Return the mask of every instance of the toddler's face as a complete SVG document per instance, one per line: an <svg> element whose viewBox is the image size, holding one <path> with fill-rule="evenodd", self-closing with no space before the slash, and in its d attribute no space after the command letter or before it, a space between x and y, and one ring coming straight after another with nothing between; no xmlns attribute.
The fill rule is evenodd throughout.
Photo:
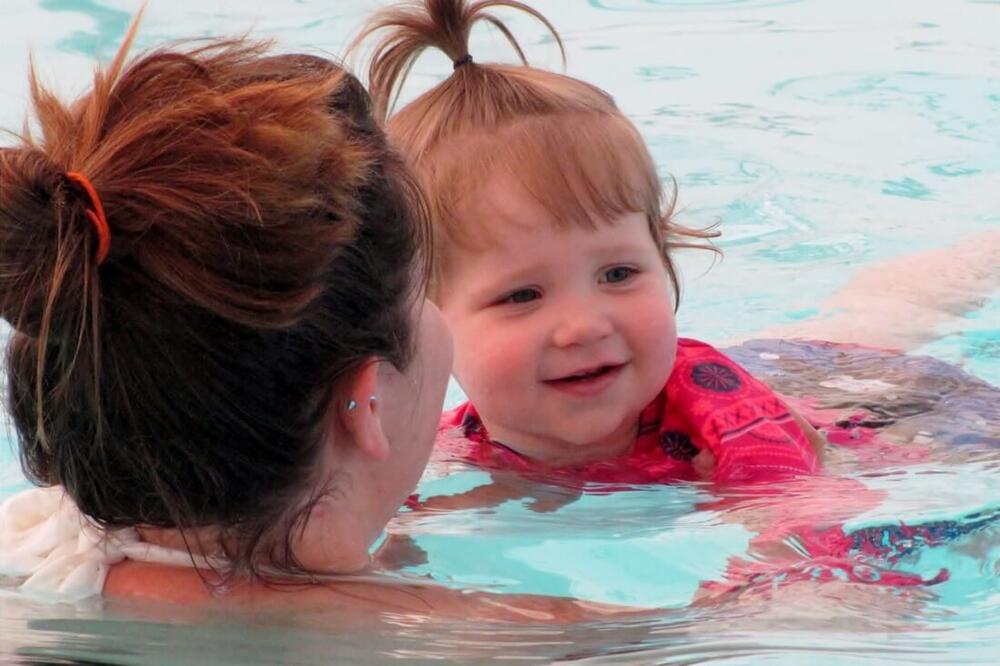
<svg viewBox="0 0 1000 666"><path fill-rule="evenodd" d="M639 413L664 388L677 352L670 280L642 213L630 213L592 230L581 227L558 229L543 208L519 188L493 185L485 197L463 211L489 226L495 239L485 251L454 250L449 256L439 302L455 338L455 375L477 410L492 438L528 456L557 466L611 458L625 452L635 439Z"/></svg>

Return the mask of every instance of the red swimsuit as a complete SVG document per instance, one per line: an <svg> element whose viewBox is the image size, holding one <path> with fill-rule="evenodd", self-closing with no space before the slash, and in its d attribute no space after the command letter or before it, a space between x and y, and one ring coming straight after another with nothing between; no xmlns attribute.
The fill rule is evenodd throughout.
<svg viewBox="0 0 1000 666"><path fill-rule="evenodd" d="M679 338L676 362L663 391L641 412L636 443L630 452L617 458L571 467L551 468L518 453L503 444L490 439L474 407L468 402L442 415L437 444L437 456L467 462L483 468L512 470L593 482L628 483L658 483L697 478L692 461L699 450L708 449L716 457L714 480L723 482L768 480L791 474L815 473L819 467L817 454L782 399L770 389L716 349L697 340Z"/></svg>

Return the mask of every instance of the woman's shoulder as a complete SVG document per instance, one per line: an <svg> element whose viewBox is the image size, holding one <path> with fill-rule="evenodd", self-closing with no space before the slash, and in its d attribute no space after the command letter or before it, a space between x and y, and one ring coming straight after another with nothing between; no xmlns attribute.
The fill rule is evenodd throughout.
<svg viewBox="0 0 1000 666"><path fill-rule="evenodd" d="M210 572L200 571L192 567L174 566L126 560L110 567L104 584L103 593L107 597L188 605L208 603L213 599L209 586L213 576Z"/></svg>
<svg viewBox="0 0 1000 666"><path fill-rule="evenodd" d="M395 610L411 612L429 611L434 605L432 597L439 602L436 586L404 583L388 580L369 580L374 577L345 577L325 581L319 580L280 582L256 581L224 581L213 571L127 560L111 567L104 586L103 595L109 598L190 606L210 604L278 611L287 609L319 611L346 606L358 611L369 609L373 611Z"/></svg>
<svg viewBox="0 0 1000 666"><path fill-rule="evenodd" d="M377 575L342 576L334 580L287 584L270 584L261 582L229 584L213 589L202 573L190 568L126 561L114 566L108 576L104 591L104 596L118 599L192 606L215 604L257 612L284 612L309 615L337 611L354 621L364 624L368 618L374 620L386 612L507 622L560 623L592 620L600 617L636 614L640 609L591 603L575 599L524 594L495 594L454 589L429 582L385 578Z"/></svg>

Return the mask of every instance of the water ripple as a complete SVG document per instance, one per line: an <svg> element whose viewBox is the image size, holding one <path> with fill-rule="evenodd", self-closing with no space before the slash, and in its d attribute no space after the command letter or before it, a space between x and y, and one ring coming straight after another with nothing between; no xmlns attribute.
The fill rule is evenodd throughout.
<svg viewBox="0 0 1000 666"><path fill-rule="evenodd" d="M603 10L634 12L639 11L654 12L659 11L751 9L789 5L799 3L803 0L588 0L592 7Z"/></svg>
<svg viewBox="0 0 1000 666"><path fill-rule="evenodd" d="M903 197L913 199L925 199L929 198L932 191L919 181L908 177L897 181L889 180L883 181L882 193L887 195Z"/></svg>
<svg viewBox="0 0 1000 666"><path fill-rule="evenodd" d="M763 259L783 263L799 263L825 261L839 257L856 257L865 255L870 247L871 239L859 233L842 236L816 238L806 241L789 244L775 244L755 251L754 256Z"/></svg>
<svg viewBox="0 0 1000 666"><path fill-rule="evenodd" d="M748 129L780 134L785 137L798 136L809 136L813 134L814 119L745 102L724 102L708 107L698 107L687 104L668 104L657 107L651 112L654 117L684 119L703 124L734 129Z"/></svg>
<svg viewBox="0 0 1000 666"><path fill-rule="evenodd" d="M1000 141L1000 129L995 121L1000 108L1000 78L965 76L912 71L878 73L846 72L789 79L773 86L771 94L777 96L789 96L799 100L835 106L857 107L870 112L891 112L916 114L930 121L939 133L963 140L987 142Z"/></svg>
<svg viewBox="0 0 1000 666"><path fill-rule="evenodd" d="M641 80L648 81L666 81L679 80L696 77L697 73L693 68L678 66L642 66L635 69L636 74Z"/></svg>

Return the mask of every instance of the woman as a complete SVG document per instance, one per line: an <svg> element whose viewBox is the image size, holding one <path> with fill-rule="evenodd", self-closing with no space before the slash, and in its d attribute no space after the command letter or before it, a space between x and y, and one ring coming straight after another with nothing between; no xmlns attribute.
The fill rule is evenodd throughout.
<svg viewBox="0 0 1000 666"><path fill-rule="evenodd" d="M0 152L0 310L13 329L6 364L9 399L25 473L42 488L9 499L0 510L0 564L39 592L81 596L91 593L191 604L218 598L237 605L392 609L500 619L573 620L595 611L570 600L464 594L427 585L409 586L350 576L369 567L369 549L418 479L427 462L450 368L451 343L435 308L423 300L425 218L418 193L369 115L367 96L357 81L327 61L307 56L268 57L264 47L239 40L210 43L187 50L161 49L127 63L134 27L112 63L96 74L93 89L67 106L32 79L32 102L40 133Z"/></svg>

